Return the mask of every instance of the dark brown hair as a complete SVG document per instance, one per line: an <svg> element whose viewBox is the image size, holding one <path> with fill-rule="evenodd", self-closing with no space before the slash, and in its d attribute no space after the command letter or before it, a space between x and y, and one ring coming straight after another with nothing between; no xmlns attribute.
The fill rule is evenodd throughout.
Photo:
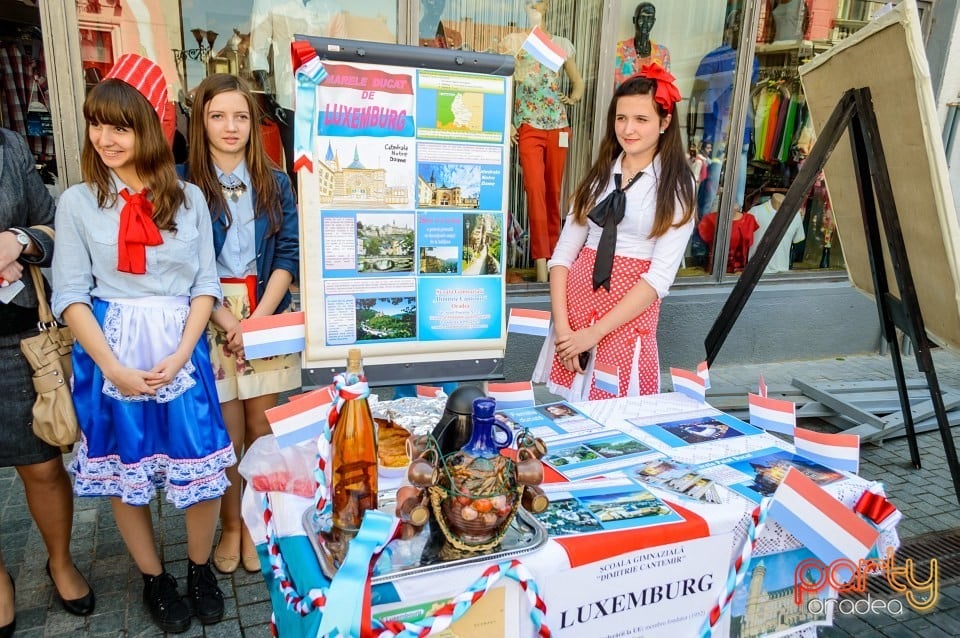
<svg viewBox="0 0 960 638"><path fill-rule="evenodd" d="M235 91L243 96L250 112L250 136L246 146L245 159L256 198L254 205L255 217L266 213L268 220L268 235L278 232L282 221L280 191L273 173L276 166L266 153L262 140L261 117L258 106L245 82L237 77L226 74L213 74L204 79L196 88L189 127L189 162L188 179L202 190L207 200L213 219L217 220L224 214L227 228L233 221L221 188L210 152L206 132L205 122L210 102L219 94Z"/></svg>
<svg viewBox="0 0 960 638"><path fill-rule="evenodd" d="M106 79L92 88L85 99L83 113L88 127L81 154L81 168L84 181L94 187L97 193L97 204L102 208L115 206L118 196L110 169L104 164L90 140L89 129L95 125L119 126L131 129L135 135L134 168L148 190L148 197L154 205L153 219L160 230L176 230L175 217L180 207L186 204L186 197L177 177L172 151L163 133L158 115L146 98L132 86L118 79Z"/></svg>
<svg viewBox="0 0 960 638"><path fill-rule="evenodd" d="M656 153L660 158L660 171L657 188L655 215L650 237L655 238L664 234L673 226L682 226L690 220L695 204L693 182L679 130L679 118L674 116L659 139ZM611 169L623 150L616 137L615 124L618 101L621 97L635 95L654 95L657 81L635 75L626 81L615 91L608 108L605 132L596 160L575 191L572 199L574 220L578 223L584 224L590 211L608 186ZM674 225L675 204L678 199L683 209L683 214L680 220ZM660 104L654 102L661 121L668 114Z"/></svg>

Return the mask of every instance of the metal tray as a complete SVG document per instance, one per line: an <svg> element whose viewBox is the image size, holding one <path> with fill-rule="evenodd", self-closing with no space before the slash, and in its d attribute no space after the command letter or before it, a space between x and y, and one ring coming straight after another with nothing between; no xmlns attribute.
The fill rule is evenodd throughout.
<svg viewBox="0 0 960 638"><path fill-rule="evenodd" d="M498 561L530 553L544 545L548 538L548 532L537 519L524 509L520 507L497 550L485 553L462 553L449 547L440 531L429 521L417 534L408 540L398 539L391 542L381 555L374 567L373 584L379 584L417 575L435 572L447 568L481 562ZM307 508L302 517L302 523L325 576L332 579L339 566L325 543L320 542L321 527L312 508ZM395 511L395 492L382 492L379 496L379 510L392 516Z"/></svg>

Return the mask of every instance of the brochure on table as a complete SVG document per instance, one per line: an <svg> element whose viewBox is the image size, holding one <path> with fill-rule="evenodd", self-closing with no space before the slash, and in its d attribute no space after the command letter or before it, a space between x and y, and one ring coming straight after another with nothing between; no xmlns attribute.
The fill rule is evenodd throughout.
<svg viewBox="0 0 960 638"><path fill-rule="evenodd" d="M302 236L302 285L307 335L304 367L340 366L348 348L362 346L366 364L457 360L465 358L502 358L505 341L505 234L509 157L508 117L512 83L507 76L330 60L322 62L326 74L302 105L297 99L297 127L309 127L309 169L298 161Z"/></svg>
<svg viewBox="0 0 960 638"><path fill-rule="evenodd" d="M500 422L512 428L515 433L525 428L533 435L547 441L574 435L579 435L604 429L602 424L590 418L577 408L566 402L561 401L553 403L524 408L516 408L498 411L495 416Z"/></svg>

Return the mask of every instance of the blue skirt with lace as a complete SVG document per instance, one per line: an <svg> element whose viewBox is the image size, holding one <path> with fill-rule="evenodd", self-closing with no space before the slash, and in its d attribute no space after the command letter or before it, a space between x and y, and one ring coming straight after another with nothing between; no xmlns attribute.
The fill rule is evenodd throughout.
<svg viewBox="0 0 960 638"><path fill-rule="evenodd" d="M221 496L229 484L224 471L237 461L222 417L206 341L200 338L189 361L173 381L152 396L123 397L78 342L73 348L73 395L82 436L69 470L75 474L75 493L79 496L114 496L131 505L147 505L159 488L164 488L166 499L178 509ZM93 312L110 346L121 362L137 369L149 369L158 362L149 359L173 354L157 344L176 344L181 339L189 301L175 298L150 298L146 300L93 300Z"/></svg>

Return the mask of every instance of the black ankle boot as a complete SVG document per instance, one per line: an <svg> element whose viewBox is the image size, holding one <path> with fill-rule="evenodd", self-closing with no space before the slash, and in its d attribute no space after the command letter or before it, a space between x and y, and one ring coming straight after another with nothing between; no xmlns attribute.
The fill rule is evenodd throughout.
<svg viewBox="0 0 960 638"><path fill-rule="evenodd" d="M197 564L188 559L188 571L187 582L188 598L192 606L194 613L203 625L219 622L224 617L224 595L218 586L216 577L213 572L208 561L202 564Z"/></svg>
<svg viewBox="0 0 960 638"><path fill-rule="evenodd" d="M156 576L143 575L144 585L143 601L148 607L154 623L165 632L176 633L184 632L189 628L191 621L191 615L190 608L178 592L176 579L165 571L161 574Z"/></svg>

